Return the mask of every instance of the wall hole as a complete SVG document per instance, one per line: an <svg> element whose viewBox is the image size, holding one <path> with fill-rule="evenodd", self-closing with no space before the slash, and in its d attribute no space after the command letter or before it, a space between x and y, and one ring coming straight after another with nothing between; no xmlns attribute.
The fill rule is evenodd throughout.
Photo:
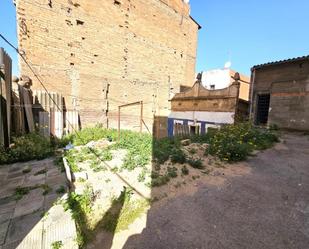
<svg viewBox="0 0 309 249"><path fill-rule="evenodd" d="M78 20L77 18L76 23L78 25L84 25L84 21Z"/></svg>

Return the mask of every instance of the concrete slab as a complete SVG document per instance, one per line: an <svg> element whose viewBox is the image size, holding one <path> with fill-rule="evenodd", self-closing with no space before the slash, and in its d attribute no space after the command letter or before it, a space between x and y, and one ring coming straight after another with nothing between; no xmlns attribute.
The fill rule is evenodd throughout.
<svg viewBox="0 0 309 249"><path fill-rule="evenodd" d="M36 190L32 190L28 195L25 195L22 199L17 202L14 213L13 217L15 218L18 217L28 214L30 214L36 211L40 211L39 210L43 211L44 200L44 196L42 194L42 189L34 189Z"/></svg>
<svg viewBox="0 0 309 249"><path fill-rule="evenodd" d="M4 222L1 222L0 227L0 245L3 245L5 241L6 236L8 229L10 221L8 220Z"/></svg>
<svg viewBox="0 0 309 249"><path fill-rule="evenodd" d="M38 175L30 175L25 177L24 183L23 185L24 187L29 186L40 185L45 183L45 176L46 178L45 174L42 174Z"/></svg>
<svg viewBox="0 0 309 249"><path fill-rule="evenodd" d="M39 212L35 212L37 213L32 213L24 216L15 218L11 220L11 225L10 223L8 234L6 239L6 243L10 243L23 240L30 231L38 224L41 219L41 213Z"/></svg>

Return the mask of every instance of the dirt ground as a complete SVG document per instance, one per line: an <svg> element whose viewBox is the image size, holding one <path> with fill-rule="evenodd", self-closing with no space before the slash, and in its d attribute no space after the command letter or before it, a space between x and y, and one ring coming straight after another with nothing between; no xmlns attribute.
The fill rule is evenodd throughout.
<svg viewBox="0 0 309 249"><path fill-rule="evenodd" d="M291 248L304 249L309 248L309 137L295 134L288 134L283 136L284 141L273 148L260 153L243 163L235 164L223 169L217 170L215 174L194 181L190 187L184 186L175 194L154 203L145 217L146 221L145 226L141 233L130 236L123 245L117 247L117 236L109 248L141 249L157 249L161 248L172 249L190 249L209 248L213 249L226 248L258 248L287 249ZM96 248L105 248L103 240L101 246ZM135 225L139 226L142 221L137 221Z"/></svg>

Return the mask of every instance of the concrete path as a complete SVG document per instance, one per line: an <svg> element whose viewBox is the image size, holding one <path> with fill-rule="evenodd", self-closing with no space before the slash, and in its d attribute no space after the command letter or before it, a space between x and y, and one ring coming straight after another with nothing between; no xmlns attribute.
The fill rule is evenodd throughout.
<svg viewBox="0 0 309 249"><path fill-rule="evenodd" d="M0 249L7 249L15 248L24 249L40 249L51 248L52 243L56 241L61 241L63 248L78 248L75 241L76 235L76 229L70 213L64 211L62 205L53 205L58 198L65 198L65 192L67 192L66 181L65 175L59 171L57 167L53 164L53 159L46 159L46 160L12 164L13 165L0 166ZM19 192L28 187L32 189L27 194L17 194L16 189L20 188ZM61 186L65 187L63 192Z"/></svg>
<svg viewBox="0 0 309 249"><path fill-rule="evenodd" d="M231 166L236 173L238 169L249 168L238 176L225 174L223 184L211 185L206 182L200 185L195 193L191 195L185 195L170 199L164 203L155 203L148 214L146 227L141 234L131 236L123 248L128 249L204 249L263 249L309 249L309 136L286 135L284 138L287 142L279 144L274 148L260 153L245 163Z"/></svg>

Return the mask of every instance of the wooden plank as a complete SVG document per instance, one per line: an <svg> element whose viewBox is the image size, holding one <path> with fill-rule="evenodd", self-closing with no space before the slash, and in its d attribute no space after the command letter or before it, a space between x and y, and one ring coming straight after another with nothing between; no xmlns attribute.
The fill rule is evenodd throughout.
<svg viewBox="0 0 309 249"><path fill-rule="evenodd" d="M26 115L29 132L34 132L35 130L33 117L32 108L32 104L30 100L30 90L27 89L22 87L21 90L23 98L23 102Z"/></svg>
<svg viewBox="0 0 309 249"><path fill-rule="evenodd" d="M39 112L39 128L40 132L43 136L48 138L49 136L50 138L50 120L49 113L47 112Z"/></svg>

